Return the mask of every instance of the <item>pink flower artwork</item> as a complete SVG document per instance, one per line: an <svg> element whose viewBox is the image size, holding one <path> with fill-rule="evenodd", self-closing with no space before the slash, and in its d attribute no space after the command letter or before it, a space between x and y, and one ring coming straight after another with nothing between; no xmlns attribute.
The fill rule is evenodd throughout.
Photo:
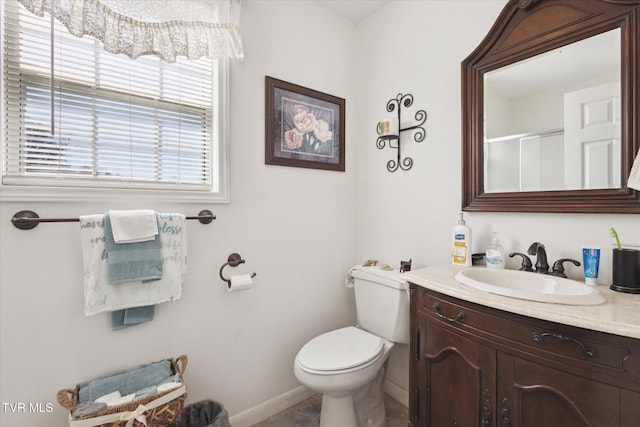
<svg viewBox="0 0 640 427"><path fill-rule="evenodd" d="M325 157L332 157L334 153L333 144L333 131L330 123L333 123L333 116L331 111L318 106L306 105L286 98L283 103L283 133L282 150L291 151Z"/></svg>
<svg viewBox="0 0 640 427"><path fill-rule="evenodd" d="M300 133L304 134L313 130L315 126L316 122L314 115L309 113L305 107L299 105L295 107L297 112L294 118L294 122L297 129Z"/></svg>
<svg viewBox="0 0 640 427"><path fill-rule="evenodd" d="M302 146L303 142L303 134L295 130L290 130L285 133L285 143L288 150L294 150L298 149Z"/></svg>
<svg viewBox="0 0 640 427"><path fill-rule="evenodd" d="M265 156L265 164L345 172L345 99L334 96L267 76L265 80L266 117Z"/></svg>

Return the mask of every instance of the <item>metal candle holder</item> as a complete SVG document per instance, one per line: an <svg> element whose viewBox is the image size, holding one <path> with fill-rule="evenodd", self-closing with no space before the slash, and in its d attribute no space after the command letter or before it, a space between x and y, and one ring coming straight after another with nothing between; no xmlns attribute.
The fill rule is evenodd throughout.
<svg viewBox="0 0 640 427"><path fill-rule="evenodd" d="M376 144L378 149L383 149L386 145L388 140L389 147L397 150L397 159L387 161L387 171L394 172L399 168L406 171L412 168L413 161L410 157L401 158L401 140L400 136L402 132L410 131L414 131L414 142L422 142L427 134L422 126L425 122L427 118L427 113L423 110L419 110L415 113L414 118L417 124L405 128L401 128L401 114L402 107L409 108L413 103L413 95L400 93L394 98L389 100L386 106L386 110L390 113L397 112L398 128L398 135L381 135L378 127L377 130L378 136ZM392 145L392 141L397 141L395 145Z"/></svg>

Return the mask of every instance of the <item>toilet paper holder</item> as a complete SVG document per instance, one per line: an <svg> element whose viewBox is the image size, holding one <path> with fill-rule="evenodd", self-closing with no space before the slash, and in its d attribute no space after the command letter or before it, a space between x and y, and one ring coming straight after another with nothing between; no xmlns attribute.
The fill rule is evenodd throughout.
<svg viewBox="0 0 640 427"><path fill-rule="evenodd" d="M227 262L222 265L219 272L220 278L227 283L228 287L231 288L231 280L224 277L223 274L223 269L227 266L235 267L246 262L238 253L232 253L228 258ZM251 275L252 278L256 276L256 274L254 271Z"/></svg>

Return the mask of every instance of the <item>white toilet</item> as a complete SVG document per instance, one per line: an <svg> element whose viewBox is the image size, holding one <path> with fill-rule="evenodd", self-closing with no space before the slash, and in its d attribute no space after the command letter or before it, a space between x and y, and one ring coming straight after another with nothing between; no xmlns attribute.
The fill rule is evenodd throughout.
<svg viewBox="0 0 640 427"><path fill-rule="evenodd" d="M395 343L409 343L409 309L408 284L400 278L398 270L385 271L376 266L356 266L348 273L354 286L358 326L350 326L325 333L314 338L304 345L295 358L294 372L297 379L308 388L323 394L320 427L382 427L385 419L382 390L385 371L385 363Z"/></svg>

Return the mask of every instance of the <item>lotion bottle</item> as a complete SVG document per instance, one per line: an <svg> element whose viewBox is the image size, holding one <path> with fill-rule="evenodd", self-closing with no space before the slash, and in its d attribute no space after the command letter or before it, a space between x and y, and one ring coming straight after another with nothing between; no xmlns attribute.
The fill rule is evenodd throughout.
<svg viewBox="0 0 640 427"><path fill-rule="evenodd" d="M471 229L467 226L463 217L462 211L459 215L458 224L453 229L452 254L452 262L454 265L465 266L472 266L471 241Z"/></svg>
<svg viewBox="0 0 640 427"><path fill-rule="evenodd" d="M486 264L488 268L505 268L505 260L504 249L498 240L497 233L494 232L491 243L486 251Z"/></svg>

